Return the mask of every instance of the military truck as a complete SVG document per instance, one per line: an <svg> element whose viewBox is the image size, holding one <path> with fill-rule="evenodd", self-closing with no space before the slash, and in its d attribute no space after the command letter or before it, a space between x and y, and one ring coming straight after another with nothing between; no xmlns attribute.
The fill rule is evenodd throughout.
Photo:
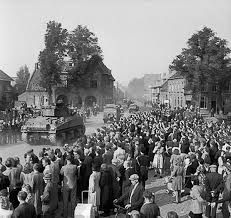
<svg viewBox="0 0 231 218"><path fill-rule="evenodd" d="M77 115L71 115L67 107L58 105L56 106L52 106L42 109L42 113L40 116L29 118L21 128L22 136L22 140L32 145L37 144L47 145L46 144L58 145L60 146L66 143L74 142L78 138L85 134L85 126L83 120L83 118Z"/></svg>
<svg viewBox="0 0 231 218"><path fill-rule="evenodd" d="M119 120L121 116L121 112L120 109L117 105L113 104L108 104L104 106L103 117L104 124L105 123L116 121L120 121Z"/></svg>

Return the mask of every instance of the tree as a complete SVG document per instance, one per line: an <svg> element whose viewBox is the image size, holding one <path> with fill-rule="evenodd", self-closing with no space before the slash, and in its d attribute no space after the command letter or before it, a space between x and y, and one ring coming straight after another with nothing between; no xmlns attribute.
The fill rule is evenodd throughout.
<svg viewBox="0 0 231 218"><path fill-rule="evenodd" d="M98 39L93 32L90 31L86 26L78 25L76 29L69 34L68 39L67 48L67 52L74 64L74 67L70 69L69 74L69 83L71 83L78 86L85 87L87 82L87 75L90 71L91 73L103 58L102 55L102 51L99 45L98 44Z"/></svg>
<svg viewBox="0 0 231 218"><path fill-rule="evenodd" d="M54 21L51 21L47 23L47 28L45 36L45 48L42 52L41 50L39 57L40 69L42 77L42 86L47 89L48 93L51 95L52 90L52 86L57 85L60 81L60 74L64 66L64 62L63 60L66 53L67 39L68 34L67 30L62 28L61 23L58 23Z"/></svg>
<svg viewBox="0 0 231 218"><path fill-rule="evenodd" d="M27 84L30 77L29 69L28 69L27 65L23 65L25 66L20 67L19 71L17 72L16 85L15 84L16 88L18 94L21 94L26 91Z"/></svg>
<svg viewBox="0 0 231 218"><path fill-rule="evenodd" d="M192 35L190 39L187 42L187 48L184 48L181 53L175 58L170 66L170 70L175 70L182 73L186 78L188 82L188 88L192 89L195 97L198 92L202 91L202 88L206 86L217 85L220 95L226 81L231 79L231 73L229 65L230 61L229 54L230 54L230 50L227 45L227 41L216 36L216 34L209 27L204 27L203 29Z"/></svg>
<svg viewBox="0 0 231 218"><path fill-rule="evenodd" d="M68 39L68 55L70 56L74 63L76 63L89 60L94 56L96 55L102 58L102 52L101 48L98 44L98 39L93 32L90 31L86 26L78 25L76 29L75 29L69 34Z"/></svg>

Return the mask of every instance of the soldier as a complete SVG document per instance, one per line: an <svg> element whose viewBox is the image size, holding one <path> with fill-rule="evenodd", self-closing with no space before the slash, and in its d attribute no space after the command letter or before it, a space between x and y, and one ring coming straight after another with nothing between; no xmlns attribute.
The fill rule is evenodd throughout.
<svg viewBox="0 0 231 218"><path fill-rule="evenodd" d="M211 203L218 201L219 195L222 191L224 186L223 176L216 172L217 168L217 166L215 165L211 165L209 166L210 172L205 177L205 183L206 197L205 195L206 200L208 203L206 207L206 217L211 218L216 218L216 214L217 204L216 204L211 207Z"/></svg>

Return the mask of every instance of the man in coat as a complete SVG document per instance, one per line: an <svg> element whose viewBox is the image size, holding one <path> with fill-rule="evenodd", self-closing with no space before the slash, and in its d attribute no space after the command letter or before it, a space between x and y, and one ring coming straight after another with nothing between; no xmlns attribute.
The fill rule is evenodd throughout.
<svg viewBox="0 0 231 218"><path fill-rule="evenodd" d="M124 200L125 204L125 209L127 209L127 213L129 213L134 210L140 211L141 206L142 207L144 200L143 196L144 188L142 184L140 183L139 182L139 177L137 174L133 174L129 178L132 184L126 193L123 194L119 199L115 199L114 202L115 203L122 203Z"/></svg>
<svg viewBox="0 0 231 218"><path fill-rule="evenodd" d="M27 194L26 192L22 191L20 191L17 196L18 197L18 201L20 202L19 206L16 208L13 214L13 217L16 218L36 218L36 212L34 206L26 202Z"/></svg>
<svg viewBox="0 0 231 218"><path fill-rule="evenodd" d="M145 182L148 178L148 174L149 162L150 164L148 156L144 155L145 149L144 147L141 147L140 155L136 158L138 166L138 169L140 177L140 181L141 181L144 188L145 188Z"/></svg>
<svg viewBox="0 0 231 218"><path fill-rule="evenodd" d="M43 174L39 172L40 167L38 163L35 163L33 167L33 170L31 178L32 182L32 187L31 185L34 195L34 204L37 216L41 215L42 213L42 207L41 196L43 193Z"/></svg>
<svg viewBox="0 0 231 218"><path fill-rule="evenodd" d="M41 197L42 205L42 209L43 217L46 218L53 218L56 208L57 205L56 204L57 200L54 198L58 197L56 195L56 191L51 180L52 179L51 174L47 174L49 173L45 174L43 178L46 185L42 196Z"/></svg>
<svg viewBox="0 0 231 218"><path fill-rule="evenodd" d="M60 174L64 176L63 183L63 200L64 218L67 218L68 214L68 204L70 198L71 200L71 212L73 215L76 204L77 183L77 175L78 173L77 166L72 163L72 157L69 153L66 158L66 165L64 165L61 169ZM89 185L89 182L88 183Z"/></svg>
<svg viewBox="0 0 231 218"><path fill-rule="evenodd" d="M90 153L90 150L89 149L85 149L84 151L85 155L85 157L80 169L80 174L82 175L80 175L83 179L83 190L87 190L89 186L89 180L90 176L92 173L92 167L93 159Z"/></svg>
<svg viewBox="0 0 231 218"><path fill-rule="evenodd" d="M216 214L217 204L215 205L211 208L211 203L218 201L219 195L222 191L224 187L224 183L222 175L216 172L217 168L217 166L215 165L210 165L210 173L206 174L205 180L206 200L208 203L208 205L206 207L206 217L211 218L216 218Z"/></svg>

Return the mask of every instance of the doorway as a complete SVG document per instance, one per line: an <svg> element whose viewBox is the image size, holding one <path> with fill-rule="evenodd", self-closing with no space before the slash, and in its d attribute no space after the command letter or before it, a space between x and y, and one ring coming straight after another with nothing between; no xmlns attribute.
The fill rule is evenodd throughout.
<svg viewBox="0 0 231 218"><path fill-rule="evenodd" d="M217 113L217 104L216 100L212 100L211 103L211 111L213 109L214 112Z"/></svg>

